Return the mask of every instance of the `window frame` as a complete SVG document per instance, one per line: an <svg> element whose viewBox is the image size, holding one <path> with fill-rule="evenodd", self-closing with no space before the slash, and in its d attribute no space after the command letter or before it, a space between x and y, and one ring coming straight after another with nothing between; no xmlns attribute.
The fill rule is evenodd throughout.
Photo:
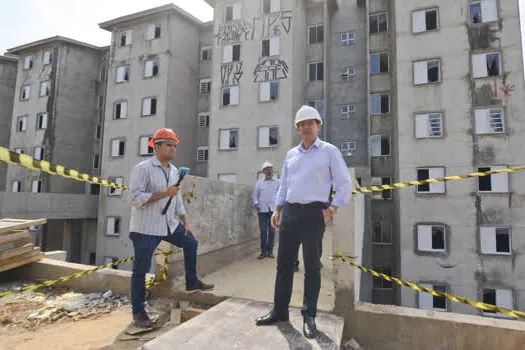
<svg viewBox="0 0 525 350"><path fill-rule="evenodd" d="M391 113L391 96L390 92L377 92L379 93L374 93L370 94L370 115L373 116L383 116ZM379 113L374 113L373 110L372 101L375 96L379 96L379 105L381 110L382 104L382 97L387 95L388 99L388 111L384 112L380 111Z"/></svg>
<svg viewBox="0 0 525 350"><path fill-rule="evenodd" d="M369 69L370 75L375 75L380 74L389 73L390 69L390 56L389 51L383 51L379 52L375 52L370 54L370 64ZM379 57L378 58L378 64L379 70L376 72L372 70L372 57L374 57L375 56ZM381 55L386 55L387 59L387 67L385 71L381 71Z"/></svg>
<svg viewBox="0 0 525 350"><path fill-rule="evenodd" d="M412 69L413 75L413 86L422 86L427 85L438 84L443 81L442 72L441 66L442 66L441 58L433 58L429 59L419 60L413 61ZM430 76L429 70L433 67L429 67L429 64L433 63L437 62L438 75L438 79L435 81L429 81L429 74ZM417 75L419 71L417 67L418 64L426 63L426 81L418 80Z"/></svg>
<svg viewBox="0 0 525 350"><path fill-rule="evenodd" d="M367 34L371 35L385 33L389 31L389 23L388 12L378 12L369 14L369 33ZM384 15L386 19L386 29L382 31L378 30L380 29L379 18L379 17L383 15ZM372 31L372 17L377 17L377 31Z"/></svg>
<svg viewBox="0 0 525 350"><path fill-rule="evenodd" d="M240 135L239 128L230 128L226 129L219 129L218 148L219 151L234 151L239 149L240 145L239 146ZM235 147L228 146L228 148L222 148L221 145L221 133L224 131L229 131L229 137L231 137L232 130L237 132L237 136L236 145Z"/></svg>
<svg viewBox="0 0 525 350"><path fill-rule="evenodd" d="M27 132L28 130L28 116L26 115L21 116L17 117L16 132L19 133ZM20 123L20 122L22 122L21 126Z"/></svg>
<svg viewBox="0 0 525 350"><path fill-rule="evenodd" d="M324 24L320 23L322 24L317 24L308 26L308 39L307 41L309 45L322 44L324 43ZM315 31L315 38L312 38L312 29L316 30ZM322 32L320 35L319 31L319 28L322 28ZM314 39L314 41L311 40Z"/></svg>
<svg viewBox="0 0 525 350"><path fill-rule="evenodd" d="M340 105L340 115L342 120L346 120L356 118L357 109L357 105L353 103L348 103L350 104L344 104ZM346 107L348 110L345 112L342 110ZM350 108L352 107L353 105L353 108Z"/></svg>
<svg viewBox="0 0 525 350"><path fill-rule="evenodd" d="M221 108L227 107L236 106L240 105L240 98L239 94L240 90L238 85L236 86L223 86L221 89ZM228 98L229 100L227 104L225 102L225 95L227 88L229 91L229 96ZM232 103L232 89L236 92L235 97L236 95L236 101L235 99Z"/></svg>
<svg viewBox="0 0 525 350"><path fill-rule="evenodd" d="M209 128L210 120L210 113L208 112L199 112L198 114L197 123L197 127L200 128ZM202 126L201 119L203 119L204 116L204 126Z"/></svg>
<svg viewBox="0 0 525 350"><path fill-rule="evenodd" d="M447 254L448 250L447 247L448 241L447 232L447 228L445 224L438 223L426 224L422 223L418 223L416 226L416 251L419 253ZM443 236L443 248L433 248L433 232L435 228L441 228ZM420 242L424 241L420 237L426 232L420 232L421 226L426 228L430 227L430 236L428 239L430 242L430 249L422 249Z"/></svg>
<svg viewBox="0 0 525 350"><path fill-rule="evenodd" d="M372 276L372 289L375 290L393 290L394 288L393 282L388 281L380 277L378 277ZM392 270L392 266L374 266L373 270L380 273L384 274L388 276L393 276ZM376 287L376 281L380 281L380 287Z"/></svg>
<svg viewBox="0 0 525 350"><path fill-rule="evenodd" d="M384 134L380 134L376 135L371 135L370 137L371 149L371 157L375 158L378 157L387 157L392 156L392 144L390 135ZM380 150L380 154L374 154L373 140L379 138L379 139L380 145L379 143ZM388 150L387 154L383 154L383 141L384 137L388 139Z"/></svg>
<svg viewBox="0 0 525 350"><path fill-rule="evenodd" d="M324 61L317 61L313 62L309 62L308 65L307 74L307 78L308 82L324 81ZM315 65L315 79L312 79L310 67ZM321 70L319 70L319 65L323 66ZM319 79L319 75L321 75L321 79ZM321 73L318 72L321 71Z"/></svg>
<svg viewBox="0 0 525 350"><path fill-rule="evenodd" d="M110 187L108 187L108 196L121 196L123 192L123 190L121 189ZM118 185L122 185L124 180L125 179L121 176L111 176L107 178L109 182L113 182L117 184Z"/></svg>
<svg viewBox="0 0 525 350"><path fill-rule="evenodd" d="M479 228L480 240L480 250L481 254L486 255L509 256L513 255L512 234L512 229L508 226L482 226ZM498 230L503 230L507 230L508 247L509 247L508 252L501 251L497 251L497 241ZM492 252L489 247L485 245L485 237L490 234L494 239L494 249Z"/></svg>
<svg viewBox="0 0 525 350"><path fill-rule="evenodd" d="M22 85L20 89L20 101L29 101L31 97L31 85L29 84L25 84L27 85ZM26 98L23 97L24 93L24 91L27 91L27 95Z"/></svg>
<svg viewBox="0 0 525 350"><path fill-rule="evenodd" d="M141 103L141 117L153 117L157 115L158 111L158 98L155 96L150 96L142 98ZM148 99L149 101L149 114L145 114L144 107L145 109L145 103ZM154 103L152 102L155 101Z"/></svg>
<svg viewBox="0 0 525 350"><path fill-rule="evenodd" d="M346 31L348 32L344 32L340 33L340 46L343 47L347 47L352 45L355 44L356 40L355 35L355 31ZM346 39L343 39L343 36L346 35Z"/></svg>
<svg viewBox="0 0 525 350"><path fill-rule="evenodd" d="M112 138L110 141L110 158L113 159L117 158L121 158L125 157L126 153L126 138L122 137L115 137L117 138ZM119 146L118 154L116 155L113 154L114 144L115 141L119 141ZM122 154L120 154L120 142L122 142L124 144Z"/></svg>
<svg viewBox="0 0 525 350"><path fill-rule="evenodd" d="M197 146L196 161L198 163L204 163L208 162L209 156L209 147L207 146L199 146L198 148ZM200 153L198 152L204 152L204 157L200 157Z"/></svg>
<svg viewBox="0 0 525 350"><path fill-rule="evenodd" d="M152 139L152 136L150 135L143 135L139 136L139 156L151 156L155 154L155 153L154 149L148 146L148 142ZM147 140L145 145L146 149L146 153L142 152L143 150L143 139L145 139ZM150 150L151 148L151 152Z"/></svg>
<svg viewBox="0 0 525 350"><path fill-rule="evenodd" d="M393 224L390 222L382 220L378 221L373 221L372 224L372 245L381 246L393 246L394 244L393 233ZM376 225L379 224L381 232L381 241L379 242L374 240L375 236L375 229L374 225ZM390 232L389 235L389 241L385 241L384 236L385 238L385 226L389 227Z"/></svg>
<svg viewBox="0 0 525 350"><path fill-rule="evenodd" d="M391 185L392 183L392 177L390 176L372 176L371 179L371 186ZM392 200L392 190L390 189L385 189L380 192L378 191L373 191L372 194L372 200Z"/></svg>
<svg viewBox="0 0 525 350"><path fill-rule="evenodd" d="M270 126L262 125L264 126L259 126L257 129L257 149L270 149L277 148L281 145L280 128L278 125L268 125ZM261 145L261 129L262 129L267 127L268 131L268 146ZM276 143L272 145L270 141L271 137L272 129L276 130L277 134L277 143Z"/></svg>
<svg viewBox="0 0 525 350"><path fill-rule="evenodd" d="M442 112L430 112L428 113L419 113L415 115L414 120L414 136L416 140L427 139L438 139L444 137L444 120ZM439 136L431 135L432 131L432 126L430 118L435 118L435 116L439 116L439 128L440 126ZM425 123L426 128L425 133L423 136L418 132L419 129L417 125L421 123ZM422 120L426 118L426 121L422 121Z"/></svg>
<svg viewBox="0 0 525 350"><path fill-rule="evenodd" d="M113 107L112 119L114 120L118 120L127 119L128 115L128 100L126 100L122 99L124 100L118 100L114 102ZM119 104L121 105L120 110L120 115L124 114L122 112L122 104L124 103L126 107L125 109L125 113L126 112L124 117L120 116L119 117L119 118L116 117L117 105Z"/></svg>
<svg viewBox="0 0 525 350"><path fill-rule="evenodd" d="M412 34L416 35L440 30L440 20L439 7L432 7L428 8L422 9L412 11L411 16L411 30ZM417 30L414 28L416 28L414 24L415 14L420 13L424 12L424 19L425 30L418 31L414 31ZM435 11L436 15L436 28L431 29L427 29L426 30L427 26L426 16L428 12L433 12L431 11Z"/></svg>
<svg viewBox="0 0 525 350"><path fill-rule="evenodd" d="M477 192L480 193L486 194L490 193L501 194L509 193L509 173L504 172L502 173L494 174L478 177L478 188ZM480 190L481 185L480 182L488 178L490 179L490 188L494 187L493 181L495 181L495 176L497 180L503 181L504 178L505 185L501 184L499 185L506 189L505 191L485 190ZM487 170L481 170L489 167L490 171L508 168L505 166L478 166L477 169L478 172L486 171Z"/></svg>
<svg viewBox="0 0 525 350"><path fill-rule="evenodd" d="M416 167L416 177L417 181L421 181L433 178L441 178L446 176L446 168L443 166L433 166L429 167ZM444 195L447 193L446 182L439 182L437 183L428 183L421 185L415 186L417 195ZM427 170L429 175L427 179L419 179L419 171L423 170ZM438 171L442 172L442 176L433 176L432 173ZM428 187L428 191L422 189L422 186Z"/></svg>

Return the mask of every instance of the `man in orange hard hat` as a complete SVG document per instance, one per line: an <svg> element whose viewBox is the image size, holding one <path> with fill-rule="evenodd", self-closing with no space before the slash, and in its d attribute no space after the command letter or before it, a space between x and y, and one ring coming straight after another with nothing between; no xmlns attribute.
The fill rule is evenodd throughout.
<svg viewBox="0 0 525 350"><path fill-rule="evenodd" d="M175 157L176 149L179 139L174 131L166 128L158 129L148 145L155 149L155 156L136 165L132 170L130 182L130 188L132 209L130 224L130 238L133 243L135 255L132 272L131 289L132 312L135 326L148 329L152 324L144 308L145 292L145 274L150 271L152 256L159 243L163 240L183 249L184 255L186 290L192 292L199 290L211 290L215 286L206 284L198 279L196 266L198 242L189 226L179 187L175 186L179 178L178 169L169 162ZM170 197L174 197L166 212L162 213Z"/></svg>

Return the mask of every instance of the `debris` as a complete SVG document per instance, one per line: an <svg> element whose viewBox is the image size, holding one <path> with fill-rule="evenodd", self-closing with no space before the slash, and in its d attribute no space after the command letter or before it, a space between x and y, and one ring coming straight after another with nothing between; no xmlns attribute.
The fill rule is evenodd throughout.
<svg viewBox="0 0 525 350"><path fill-rule="evenodd" d="M12 327L21 326L30 329L32 329L45 324L67 320L77 321L85 318L93 317L110 312L113 310L129 305L129 297L114 295L111 290L101 293L91 293L87 294L76 292L67 288L53 286L40 289L39 292L28 291L0 299L0 325L7 327ZM10 290L22 288L32 283L18 282L11 282L9 283L0 284L0 292Z"/></svg>
<svg viewBox="0 0 525 350"><path fill-rule="evenodd" d="M357 342L356 340L352 338L352 339L346 342L343 347L344 350L364 350Z"/></svg>

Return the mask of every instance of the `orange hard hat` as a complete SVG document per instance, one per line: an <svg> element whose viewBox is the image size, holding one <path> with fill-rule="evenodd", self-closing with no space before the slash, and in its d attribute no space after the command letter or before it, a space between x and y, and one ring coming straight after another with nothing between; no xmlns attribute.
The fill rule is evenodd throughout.
<svg viewBox="0 0 525 350"><path fill-rule="evenodd" d="M177 145L179 142L179 140L176 134L172 129L166 128L161 128L156 131L152 139L148 142L148 146L152 148L154 148L155 143L159 142L163 142L173 140Z"/></svg>

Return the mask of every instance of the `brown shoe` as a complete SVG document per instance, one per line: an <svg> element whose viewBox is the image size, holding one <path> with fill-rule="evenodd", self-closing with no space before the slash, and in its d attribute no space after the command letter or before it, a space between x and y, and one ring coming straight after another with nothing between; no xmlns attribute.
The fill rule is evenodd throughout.
<svg viewBox="0 0 525 350"><path fill-rule="evenodd" d="M275 258L274 254L272 253L268 253L267 257L268 255L268 257L273 259L274 258Z"/></svg>
<svg viewBox="0 0 525 350"><path fill-rule="evenodd" d="M256 258L259 260L264 259L266 255L262 253Z"/></svg>

